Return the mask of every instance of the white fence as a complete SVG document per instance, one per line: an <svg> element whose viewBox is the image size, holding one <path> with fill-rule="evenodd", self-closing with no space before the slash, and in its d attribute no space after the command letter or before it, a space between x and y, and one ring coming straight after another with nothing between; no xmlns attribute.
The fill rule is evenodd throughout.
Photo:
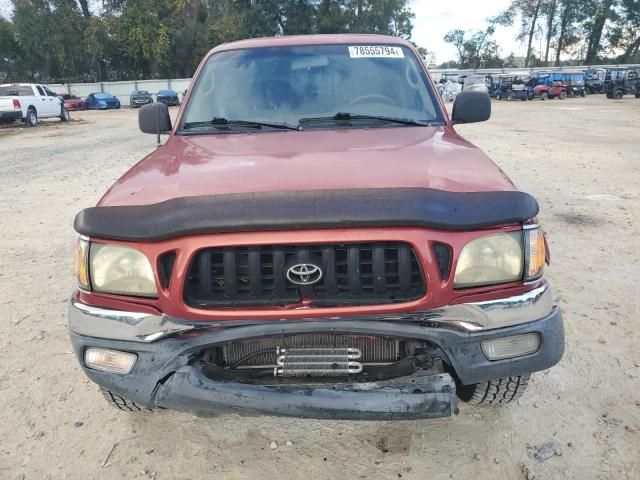
<svg viewBox="0 0 640 480"><path fill-rule="evenodd" d="M56 84L52 84L48 85L53 91L59 94L72 94L81 97L85 97L92 93L107 92L119 98L122 104L127 106L130 102L130 96L133 91L140 90L145 90L155 96L159 90L171 89L177 92L181 102L184 94L183 93L189 86L191 79L164 79L162 80L149 80L129 81L86 83Z"/></svg>

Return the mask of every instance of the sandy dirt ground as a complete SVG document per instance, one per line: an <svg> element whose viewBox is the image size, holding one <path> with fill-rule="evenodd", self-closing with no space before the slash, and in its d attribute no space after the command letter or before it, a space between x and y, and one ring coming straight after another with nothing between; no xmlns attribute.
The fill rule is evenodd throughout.
<svg viewBox="0 0 640 480"><path fill-rule="evenodd" d="M541 201L541 220L549 235L553 263L547 274L566 319L566 354L559 366L533 376L528 392L518 403L502 409L462 408L459 416L440 420L403 422L343 422L229 415L204 419L181 413L124 414L109 407L78 367L68 340L66 310L74 282L71 276L71 253L75 238L72 223L77 210L94 204L106 188L154 147L155 137L138 133L135 111L72 113L73 122L46 121L36 129L0 127L0 479L109 479L132 478L181 479L324 478L411 479L640 479L640 320L638 239L640 235L640 102L629 96L619 102L595 95L585 99L524 102L494 102L494 115L488 123L457 127L461 134L484 149L524 191L532 193ZM542 463L533 457L533 446L556 441L557 454Z"/></svg>

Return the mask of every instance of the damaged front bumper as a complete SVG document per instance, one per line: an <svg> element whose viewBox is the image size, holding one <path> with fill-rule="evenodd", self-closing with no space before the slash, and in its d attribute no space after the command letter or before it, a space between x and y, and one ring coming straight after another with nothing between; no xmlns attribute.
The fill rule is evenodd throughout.
<svg viewBox="0 0 640 480"><path fill-rule="evenodd" d="M99 385L142 406L169 408L206 414L234 410L317 418L372 419L427 418L447 416L457 412L456 382L466 385L508 376L521 375L549 368L560 360L564 350L564 331L560 309L553 306L549 287L545 284L523 295L485 302L450 306L425 312L381 317L299 320L295 321L193 322L168 317L100 309L71 300L69 316L70 335L76 354L86 374ZM193 361L195 355L212 345L246 339L283 335L318 333L382 336L427 341L442 351L441 368L418 370L411 374L381 381L329 383L312 382L303 384L253 384L209 378ZM540 340L538 351L523 356L490 361L482 350L483 341L536 332ZM84 351L90 347L135 353L138 359L130 374L121 375L88 368L84 361Z"/></svg>

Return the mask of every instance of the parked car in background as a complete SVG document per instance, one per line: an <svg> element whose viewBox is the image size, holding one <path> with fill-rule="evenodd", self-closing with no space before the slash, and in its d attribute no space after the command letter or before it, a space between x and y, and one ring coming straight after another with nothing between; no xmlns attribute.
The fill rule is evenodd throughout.
<svg viewBox="0 0 640 480"><path fill-rule="evenodd" d="M538 219L538 202L517 188L488 156L458 135L455 125L488 120L492 104L486 92L461 91L449 116L414 45L397 37L345 34L264 38L220 45L210 51L197 70L192 89L173 126L168 107L158 102L139 109L138 125L145 134L168 133L169 139L118 179L95 206L81 211L75 219L77 284L69 308L70 337L77 358L87 376L99 385L107 401L122 411L170 408L206 414L241 409L272 414L339 419L407 419L440 417L458 413L458 398L471 404L501 406L518 400L533 373L556 365L565 350L562 316L543 273L549 249ZM541 399L556 395L541 381L534 392Z"/></svg>
<svg viewBox="0 0 640 480"><path fill-rule="evenodd" d="M107 109L119 109L121 106L119 99L109 93L103 92L97 93L92 93L85 98L85 103L87 108L90 109L106 110Z"/></svg>
<svg viewBox="0 0 640 480"><path fill-rule="evenodd" d="M130 96L130 106L133 108L137 108L147 104L153 103L153 99L151 95L148 91L144 90L139 90L137 91L133 91Z"/></svg>
<svg viewBox="0 0 640 480"><path fill-rule="evenodd" d="M635 95L636 98L640 98L640 68L618 68L607 70L604 87L607 98L612 99L621 99L625 95L630 94Z"/></svg>
<svg viewBox="0 0 640 480"><path fill-rule="evenodd" d="M565 71L561 72L561 80L566 88L566 92L568 96L573 97L580 96L585 97L587 93L585 86L585 77L584 72L575 70L573 71Z"/></svg>
<svg viewBox="0 0 640 480"><path fill-rule="evenodd" d="M39 118L53 118L57 117L64 121L68 121L70 117L68 111L65 107L62 99L54 92L44 85L24 83L0 84L0 121L4 123L10 123L21 118L27 126L35 127L38 123Z"/></svg>
<svg viewBox="0 0 640 480"><path fill-rule="evenodd" d="M588 94L599 94L604 93L604 85L606 74L606 70L602 69L590 69L585 72L585 87Z"/></svg>
<svg viewBox="0 0 640 480"><path fill-rule="evenodd" d="M166 89L168 90L159 90L156 95L157 101L164 104L168 106L176 106L180 105L178 94L175 90Z"/></svg>
<svg viewBox="0 0 640 480"><path fill-rule="evenodd" d="M75 95L67 94L59 95L63 100L65 108L70 111L85 110L87 109L86 105L83 99Z"/></svg>

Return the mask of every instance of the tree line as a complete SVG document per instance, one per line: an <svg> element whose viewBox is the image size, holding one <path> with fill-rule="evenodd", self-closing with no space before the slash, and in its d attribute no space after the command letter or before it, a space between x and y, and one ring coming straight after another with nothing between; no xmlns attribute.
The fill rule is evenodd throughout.
<svg viewBox="0 0 640 480"><path fill-rule="evenodd" d="M250 37L320 33L380 33L410 39L414 15L409 8L407 0L105 0L93 2L85 0L12 0L13 8L10 20L0 18L0 81L32 80L44 82L70 82L190 77L205 53L211 48L222 43Z"/></svg>
<svg viewBox="0 0 640 480"><path fill-rule="evenodd" d="M464 68L561 66L563 57L568 58L568 63L578 64L619 63L640 63L640 0L512 0L510 6L498 15L489 19L486 29L474 31L452 30L445 37L445 41L456 47L458 59L448 64ZM527 44L526 53L521 63L512 55L503 60L499 55L499 45L493 37L497 26L511 26L517 23L519 27L518 39Z"/></svg>

